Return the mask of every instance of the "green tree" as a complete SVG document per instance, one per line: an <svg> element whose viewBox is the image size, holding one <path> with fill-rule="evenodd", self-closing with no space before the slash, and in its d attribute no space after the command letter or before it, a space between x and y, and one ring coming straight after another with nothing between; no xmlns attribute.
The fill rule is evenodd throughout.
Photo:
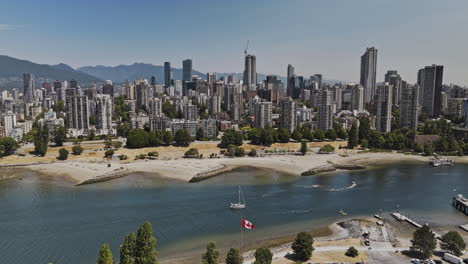
<svg viewBox="0 0 468 264"><path fill-rule="evenodd" d="M251 157L256 157L257 155L257 151L256 150L252 148L250 152L247 154Z"/></svg>
<svg viewBox="0 0 468 264"><path fill-rule="evenodd" d="M91 140L95 140L96 136L96 134L95 129L90 129L88 135L88 139Z"/></svg>
<svg viewBox="0 0 468 264"><path fill-rule="evenodd" d="M304 232L300 232L297 236L292 245L292 249L293 249L295 256L296 260L307 261L312 255L312 253L314 249L313 246L313 238L311 234Z"/></svg>
<svg viewBox="0 0 468 264"><path fill-rule="evenodd" d="M295 129L291 135L291 138L296 141L298 142L302 141L302 140L304 136L299 129Z"/></svg>
<svg viewBox="0 0 468 264"><path fill-rule="evenodd" d="M314 138L318 140L319 141L323 141L325 139L325 135L323 131L323 130L320 129L316 129L314 133Z"/></svg>
<svg viewBox="0 0 468 264"><path fill-rule="evenodd" d="M145 130L141 129L133 129L129 134L127 138L127 142L126 143L128 148L142 148L148 146L148 134Z"/></svg>
<svg viewBox="0 0 468 264"><path fill-rule="evenodd" d="M99 256L97 262L97 264L113 264L113 260L112 253L108 244L102 244L100 248Z"/></svg>
<svg viewBox="0 0 468 264"><path fill-rule="evenodd" d="M229 145L233 145L240 146L243 144L243 137L242 133L233 129L228 129L230 130L226 130L221 138L221 143L220 141L219 147L223 148L227 148Z"/></svg>
<svg viewBox="0 0 468 264"><path fill-rule="evenodd" d="M335 149L332 145L328 144L326 144L326 145L320 148L320 152L334 152L335 150Z"/></svg>
<svg viewBox="0 0 468 264"><path fill-rule="evenodd" d="M301 140L301 146L300 151L303 156L307 153L308 149L307 147L307 143L304 139L302 142Z"/></svg>
<svg viewBox="0 0 468 264"><path fill-rule="evenodd" d="M354 247L352 246L349 248L348 249L345 254L346 256L353 257L353 258L358 256L359 254L358 250Z"/></svg>
<svg viewBox="0 0 468 264"><path fill-rule="evenodd" d="M192 139L188 131L183 129L179 129L176 133L174 137L174 140L177 146L189 146Z"/></svg>
<svg viewBox="0 0 468 264"><path fill-rule="evenodd" d="M284 143L288 143L290 139L290 135L289 131L285 128L279 128L278 131L278 136L279 142ZM299 133L298 133L299 135L301 134Z"/></svg>
<svg viewBox="0 0 468 264"><path fill-rule="evenodd" d="M55 129L54 134L54 142L56 145L57 146L63 146L63 144L66 138L66 130L64 126L59 126Z"/></svg>
<svg viewBox="0 0 468 264"><path fill-rule="evenodd" d="M441 241L442 241L440 245L442 249L448 251L453 254L457 256L461 256L466 247L466 243L465 242L459 233L455 231L450 231L448 232L442 236Z"/></svg>
<svg viewBox="0 0 468 264"><path fill-rule="evenodd" d="M361 142L361 147L364 148L368 148L369 147L369 143L367 139L362 139Z"/></svg>
<svg viewBox="0 0 468 264"><path fill-rule="evenodd" d="M196 138L198 140L202 140L204 137L204 132L203 128L200 127L197 131Z"/></svg>
<svg viewBox="0 0 468 264"><path fill-rule="evenodd" d="M135 250L135 264L157 264L156 240L154 236L153 237L153 232L152 227L150 222L146 222L138 228Z"/></svg>
<svg viewBox="0 0 468 264"><path fill-rule="evenodd" d="M59 154L58 159L61 160L67 160L69 153L69 151L64 148L60 148L62 149L59 149Z"/></svg>
<svg viewBox="0 0 468 264"><path fill-rule="evenodd" d="M227 154L232 157L234 156L237 157L243 157L244 155L244 149L241 148L235 145L232 144L228 146L227 150Z"/></svg>
<svg viewBox="0 0 468 264"><path fill-rule="evenodd" d="M430 258L432 255L437 245L437 242L434 234L428 225L425 225L420 228L419 228L414 232L412 241L412 245L411 250L415 250L420 252L424 258Z"/></svg>
<svg viewBox="0 0 468 264"><path fill-rule="evenodd" d="M428 144L427 144L425 145L424 146L424 152L426 156L432 156L433 154L433 150L432 145Z"/></svg>
<svg viewBox="0 0 468 264"><path fill-rule="evenodd" d="M158 131L152 131L148 132L148 146L155 147L162 145L162 133L159 129Z"/></svg>
<svg viewBox="0 0 468 264"><path fill-rule="evenodd" d="M47 152L48 144L49 140L48 131L48 127L45 125L41 126L38 126L36 133L34 137L35 154L41 156L45 156Z"/></svg>
<svg viewBox="0 0 468 264"><path fill-rule="evenodd" d="M120 249L120 260L119 264L134 264L135 262L135 254L136 240L133 231L126 236L122 245Z"/></svg>
<svg viewBox="0 0 468 264"><path fill-rule="evenodd" d="M171 132L169 131L164 131L162 135L162 138L163 142L167 145L171 144L173 141L173 137Z"/></svg>
<svg viewBox="0 0 468 264"><path fill-rule="evenodd" d="M260 132L260 139L261 145L267 146L271 146L275 141L276 143L275 136L275 130L270 127L263 129Z"/></svg>
<svg viewBox="0 0 468 264"><path fill-rule="evenodd" d="M332 128L327 130L325 135L327 139L334 141L336 140L337 136L337 135L336 131Z"/></svg>
<svg viewBox="0 0 468 264"><path fill-rule="evenodd" d="M344 140L348 138L348 134L347 134L346 130L341 127L340 127L337 132L337 137Z"/></svg>
<svg viewBox="0 0 468 264"><path fill-rule="evenodd" d="M123 137L127 137L131 131L131 129L129 123L122 123L117 126L117 135Z"/></svg>
<svg viewBox="0 0 468 264"><path fill-rule="evenodd" d="M381 134L379 132L375 130L371 130L369 134L369 146L372 148L379 149L384 148L385 144L385 140Z"/></svg>
<svg viewBox="0 0 468 264"><path fill-rule="evenodd" d="M202 264L217 264L218 262L219 256L220 254L216 248L216 246L214 242L210 242L207 246L206 248L206 252L202 255Z"/></svg>
<svg viewBox="0 0 468 264"><path fill-rule="evenodd" d="M359 139L358 134L358 130L356 124L353 124L350 130L348 137L348 149L353 149L358 145Z"/></svg>
<svg viewBox="0 0 468 264"><path fill-rule="evenodd" d="M168 117L172 119L176 118L176 109L174 105L170 102L166 102L162 104L162 112Z"/></svg>
<svg viewBox="0 0 468 264"><path fill-rule="evenodd" d="M242 255L241 255L239 250L234 248L230 248L228 252L225 261L226 264L241 264L243 263L243 259Z"/></svg>
<svg viewBox="0 0 468 264"><path fill-rule="evenodd" d="M359 141L361 141L363 139L368 139L371 129L370 122L369 118L365 117L359 119Z"/></svg>
<svg viewBox="0 0 468 264"><path fill-rule="evenodd" d="M184 156L190 158L194 158L199 157L199 152L197 148L190 148L189 150L185 152Z"/></svg>
<svg viewBox="0 0 468 264"><path fill-rule="evenodd" d="M302 130L302 138L306 140L313 141L314 139L314 134L311 129L307 127L303 127Z"/></svg>
<svg viewBox="0 0 468 264"><path fill-rule="evenodd" d="M18 147L18 144L13 138L9 137L2 137L4 138L0 138L0 145L2 149L2 156L10 155L14 153Z"/></svg>
<svg viewBox="0 0 468 264"><path fill-rule="evenodd" d="M79 155L83 152L83 148L80 145L76 145L72 147L72 153L75 155Z"/></svg>
<svg viewBox="0 0 468 264"><path fill-rule="evenodd" d="M273 255L269 249L267 248L260 248L256 250L254 254L255 258L255 260L254 264L271 264Z"/></svg>
<svg viewBox="0 0 468 264"><path fill-rule="evenodd" d="M111 158L114 154L114 150L112 149L108 149L110 150L106 150L105 153L105 157L107 158Z"/></svg>

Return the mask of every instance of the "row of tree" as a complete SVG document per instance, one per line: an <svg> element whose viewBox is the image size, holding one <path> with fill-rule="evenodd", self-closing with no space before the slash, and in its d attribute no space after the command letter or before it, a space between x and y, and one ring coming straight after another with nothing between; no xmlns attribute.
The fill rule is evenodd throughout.
<svg viewBox="0 0 468 264"><path fill-rule="evenodd" d="M183 129L178 130L174 136L168 131L164 131L159 130L147 132L146 130L142 129L135 129L131 130L127 137L126 147L131 148L156 147L164 144L168 145L174 142L178 146L187 146L194 140L187 131Z"/></svg>
<svg viewBox="0 0 468 264"><path fill-rule="evenodd" d="M425 225L415 231L413 235L412 244L411 250L418 252L421 257L425 259L430 258L433 254L437 246L437 240L434 233L428 225ZM449 231L441 237L440 245L441 249L449 252L457 256L461 256L466 247L466 244L461 236L458 232L454 231Z"/></svg>
<svg viewBox="0 0 468 264"><path fill-rule="evenodd" d="M133 232L129 233L125 238L120 248L120 261L117 263L124 264L158 264L156 246L156 239L153 235L153 230L150 222L146 222L138 228L136 238ZM108 244L102 244L100 248L97 264L113 264L114 262L112 253Z"/></svg>
<svg viewBox="0 0 468 264"><path fill-rule="evenodd" d="M2 137L4 138L0 138L0 157L6 156L10 155L14 153L18 147L18 144L13 138L9 137Z"/></svg>

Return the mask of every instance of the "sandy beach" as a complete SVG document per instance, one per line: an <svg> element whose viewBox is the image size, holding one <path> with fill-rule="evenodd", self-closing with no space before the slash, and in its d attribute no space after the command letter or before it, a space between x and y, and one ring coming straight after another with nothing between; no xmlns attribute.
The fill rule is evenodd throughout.
<svg viewBox="0 0 468 264"><path fill-rule="evenodd" d="M24 166L25 168L53 175L62 175L70 177L77 183L92 179L101 175L124 169L130 172L139 172L154 173L161 177L184 181L188 181L193 177L199 174L205 173L225 167L232 169L235 168L248 166L269 169L295 175L299 175L303 172L314 168L331 164L346 165L357 165L370 166L390 164L394 162L408 161L421 162L428 162L426 157L396 153L364 153L350 152L345 155L344 153L336 154L311 154L304 156L289 155L264 157L222 158L187 159L181 158L176 159L138 160L130 162L110 161L73 160L64 162L57 162Z"/></svg>

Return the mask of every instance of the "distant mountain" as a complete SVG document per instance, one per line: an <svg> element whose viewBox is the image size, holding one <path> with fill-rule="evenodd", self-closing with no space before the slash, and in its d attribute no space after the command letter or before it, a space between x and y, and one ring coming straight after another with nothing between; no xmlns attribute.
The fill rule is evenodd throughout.
<svg viewBox="0 0 468 264"><path fill-rule="evenodd" d="M36 85L39 86L41 82L48 80L48 81L59 80L69 80L76 79L80 85L84 85L88 84L101 82L101 79L95 77L74 69L66 64L51 65L34 63L26 60L22 60L0 54L0 88L4 88L8 89L15 88L19 88L23 87L23 73L32 73L35 75Z"/></svg>

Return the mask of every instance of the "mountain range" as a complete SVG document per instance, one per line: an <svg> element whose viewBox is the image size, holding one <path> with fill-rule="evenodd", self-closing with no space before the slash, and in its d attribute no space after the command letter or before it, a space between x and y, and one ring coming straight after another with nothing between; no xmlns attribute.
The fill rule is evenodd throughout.
<svg viewBox="0 0 468 264"><path fill-rule="evenodd" d="M76 70L65 64L50 65L34 63L26 60L22 60L0 54L0 88L4 88L8 89L15 88L19 88L23 87L23 73L34 73L37 87L42 82L48 80L48 81L61 80L70 80L74 79L83 84L87 84L101 82L101 79Z"/></svg>
<svg viewBox="0 0 468 264"><path fill-rule="evenodd" d="M122 83L126 81L131 81L139 79L149 79L154 75L159 83L164 83L164 67L145 63L135 63L130 65L108 66L86 66L75 69L66 64L61 63L56 65L40 64L3 55L0 55L0 88L7 89L23 87L23 82L22 75L27 72L34 73L37 87L42 81L67 80L75 79L83 86L93 83L101 83L105 80L110 80L114 83ZM182 69L178 68L172 68L174 80L182 80ZM232 75L236 75L238 80L242 80L243 73L217 73L217 77ZM206 80L206 74L193 69L193 74L197 75L201 78ZM265 80L266 74L259 74L257 74L257 81ZM286 78L278 75L278 79L286 85ZM332 83L339 82L338 80L325 80L324 83Z"/></svg>

